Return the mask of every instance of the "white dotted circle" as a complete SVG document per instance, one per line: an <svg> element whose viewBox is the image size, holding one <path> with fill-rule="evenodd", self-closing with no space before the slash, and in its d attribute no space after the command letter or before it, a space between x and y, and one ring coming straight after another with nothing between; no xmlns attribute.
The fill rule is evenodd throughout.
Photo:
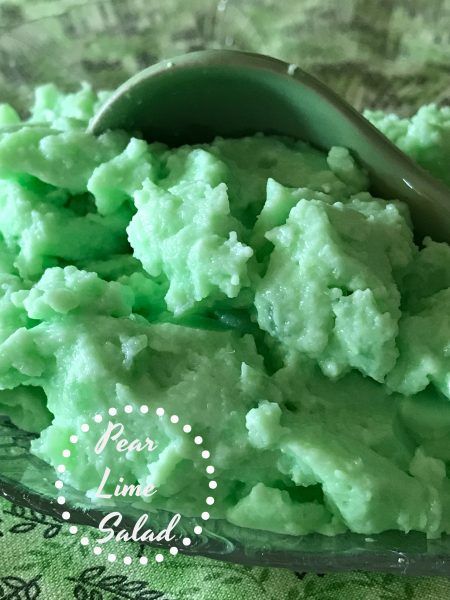
<svg viewBox="0 0 450 600"><path fill-rule="evenodd" d="M98 413L93 416L93 422L99 424L103 422L104 418L102 414ZM65 447L61 452L63 460L71 457L71 450ZM73 433L69 438L70 444L75 445L79 442L79 436ZM59 491L63 489L65 483L60 479L56 479L54 486ZM90 432L90 425L87 423L82 423L79 430L83 433ZM62 463L56 467L57 473L62 474L66 472L68 468ZM206 475L212 475L215 471L214 465L208 464L205 469ZM83 546L90 546L90 541L87 536L82 536L79 543ZM148 405L140 405L139 410L142 415L149 413L150 409ZM192 544L192 540L187 536L182 539L182 545L187 548ZM193 440L195 445L200 446L203 444L203 436L197 435ZM117 415L119 411L116 408L112 407L106 411L108 415L113 417ZM156 553L154 559L156 563L162 563L164 560L164 555L160 553ZM127 405L123 407L124 414L129 414L133 413L134 409L132 405ZM94 546L91 551L97 556L103 553L103 549L99 546ZM216 490L218 483L214 480L209 480L208 484L209 490ZM210 458L211 454L208 450L202 449L200 455L205 460ZM166 414L164 408L157 407L155 413L158 417L162 417ZM179 549L176 545L169 548L170 555L175 556L179 553ZM183 432L188 434L192 432L192 426L185 423L182 427ZM78 527L74 525L69 525L69 533L75 536L78 532ZM208 507L214 504L215 500L212 495L206 497L205 501ZM66 499L61 493L57 498L57 503L62 506L66 503ZM114 562L117 560L117 555L110 552L107 556L107 561ZM178 424L180 420L177 415L171 415L169 419L172 424ZM124 565L132 565L133 559L128 555L123 558ZM61 515L62 519L69 520L71 516L70 511L64 510ZM210 518L210 514L207 510L201 513L201 520L206 521ZM199 525L194 526L194 533L199 536L204 529ZM148 558L144 556L140 556L139 561L141 565L148 565Z"/></svg>

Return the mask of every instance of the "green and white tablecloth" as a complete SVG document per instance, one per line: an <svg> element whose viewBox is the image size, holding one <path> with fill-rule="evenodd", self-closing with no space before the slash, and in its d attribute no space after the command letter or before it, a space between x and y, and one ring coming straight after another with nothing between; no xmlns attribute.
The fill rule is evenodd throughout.
<svg viewBox="0 0 450 600"><path fill-rule="evenodd" d="M335 600L448 600L450 596L450 580L443 578L417 578L359 572L323 575L296 573L281 569L255 568L234 565L197 557L177 556L157 565L152 559L153 551L138 544L113 542L109 549L117 554L117 563L110 563L105 557L94 557L90 549L80 546L79 537L69 534L67 525L1 500L0 507L0 599L5 600L63 600L73 598L77 600ZM119 563L125 552L135 557L142 553L150 559L144 567L135 561L129 567ZM118 552L120 546L124 546L123 555Z"/></svg>
<svg viewBox="0 0 450 600"><path fill-rule="evenodd" d="M111 87L138 69L160 58L203 47L236 47L271 54L303 66L331 85L358 108L369 106L395 110L405 114L430 101L450 100L450 1L446 0L31 0L0 0L0 100L24 105L30 88L49 79L68 86L86 78L101 87ZM450 598L450 580L443 578L417 578L359 572L324 575L297 573L279 569L251 568L194 557L179 556L158 565L152 560L144 567L134 560L131 566L124 565L119 554L115 564L106 559L107 550L98 558L79 544L79 536L71 536L66 525L0 499L0 600L62 599L93 600L201 600L294 600L299 599L338 600L445 600ZM152 550L127 543L127 553L145 553L151 560Z"/></svg>

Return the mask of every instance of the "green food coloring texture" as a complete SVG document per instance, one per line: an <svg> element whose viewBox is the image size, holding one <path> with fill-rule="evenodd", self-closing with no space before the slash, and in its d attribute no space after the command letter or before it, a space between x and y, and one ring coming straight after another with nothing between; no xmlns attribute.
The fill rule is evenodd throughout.
<svg viewBox="0 0 450 600"><path fill-rule="evenodd" d="M0 409L19 427L39 434L32 447L34 454L56 467L72 435L97 414L131 405L134 412L122 417L128 439L151 437L158 443L154 451L118 453L110 444L101 455L93 451L101 427L92 425L80 444L74 445L62 478L92 498L107 465L112 469L111 480L156 485L158 492L142 502L146 505L198 516L205 508L207 481L204 458L181 424L188 423L210 452L218 487L211 513L238 526L292 535L356 533L373 534L387 530L422 531L432 538L450 530L450 248L427 239L416 247L407 208L395 199L378 199L369 194L370 182L345 148L334 148L326 155L300 141L261 135L173 149L113 131L96 138L85 132L86 124L108 93L97 94L87 85L68 95L49 85L38 88L30 118L20 126L20 118L11 106L0 105ZM374 112L367 115L406 152L447 183L450 142L449 109L428 106L410 120ZM143 403L151 407L147 415L138 414ZM167 415L178 415L179 423L172 423ZM164 406L165 417L154 413Z"/></svg>

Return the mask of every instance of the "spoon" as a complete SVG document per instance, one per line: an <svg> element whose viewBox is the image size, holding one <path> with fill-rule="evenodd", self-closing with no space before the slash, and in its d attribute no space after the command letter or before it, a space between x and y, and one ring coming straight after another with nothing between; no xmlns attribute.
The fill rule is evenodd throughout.
<svg viewBox="0 0 450 600"><path fill-rule="evenodd" d="M140 72L121 85L93 118L89 127L90 133L99 134L109 129L122 129L132 133L138 130L148 141L161 141L173 146L211 141L215 136L238 137L259 132L284 135L303 140L322 150L328 150L333 146L347 147L369 174L373 192L382 198L403 200L409 206L418 240L427 234L437 241L450 241L450 189L435 179L404 154L360 114L329 88L296 66L267 56L232 50L207 50L191 53L158 63Z"/></svg>

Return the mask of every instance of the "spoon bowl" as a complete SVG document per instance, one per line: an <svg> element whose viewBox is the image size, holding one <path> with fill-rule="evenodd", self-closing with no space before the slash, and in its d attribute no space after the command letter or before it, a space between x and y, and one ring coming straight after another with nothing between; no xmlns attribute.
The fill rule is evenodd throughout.
<svg viewBox="0 0 450 600"><path fill-rule="evenodd" d="M334 146L347 147L369 174L373 193L387 199L400 199L407 203L410 209L418 242L427 234L437 241L450 241L450 190L426 172L404 154L361 115L329 88L296 66L264 55L231 50L208 50L187 54L161 62L138 73L119 87L90 123L89 131L97 135L109 129L122 129L132 133L138 132L148 140L164 142L172 146L208 142L217 136L233 138L260 132L287 136L308 142L320 149L327 150Z"/></svg>

